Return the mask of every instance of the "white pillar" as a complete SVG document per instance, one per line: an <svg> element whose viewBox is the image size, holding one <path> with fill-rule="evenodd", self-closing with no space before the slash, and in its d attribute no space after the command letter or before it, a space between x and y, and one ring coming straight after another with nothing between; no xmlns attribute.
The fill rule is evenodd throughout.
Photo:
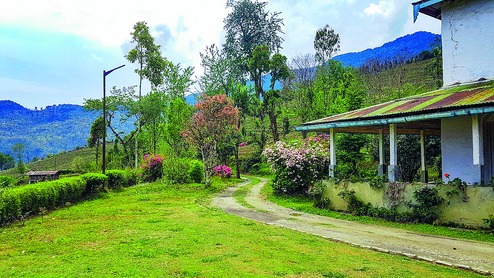
<svg viewBox="0 0 494 278"><path fill-rule="evenodd" d="M426 169L426 165L425 146L425 135L423 130L420 130L420 137L421 155L421 182L426 183L428 182L428 173Z"/></svg>
<svg viewBox="0 0 494 278"><path fill-rule="evenodd" d="M330 157L329 176L331 177L335 177L336 167L336 153L334 139L335 139L335 135L334 128L330 128Z"/></svg>
<svg viewBox="0 0 494 278"><path fill-rule="evenodd" d="M475 180L479 183L482 179L482 173L483 169L482 168L484 163L483 142L483 134L482 125L479 117L479 115L472 116L472 127L473 161L474 173L476 176Z"/></svg>
<svg viewBox="0 0 494 278"><path fill-rule="evenodd" d="M479 121L479 117L480 116L476 115L472 117L472 129L473 151L473 164L476 165L482 165L484 164L483 157L483 144L482 127Z"/></svg>
<svg viewBox="0 0 494 278"><path fill-rule="evenodd" d="M383 176L384 176L385 171L384 162L384 142L383 129L379 129L379 152L379 162L378 175Z"/></svg>
<svg viewBox="0 0 494 278"><path fill-rule="evenodd" d="M394 182L398 180L399 175L399 171L397 163L397 132L396 125L391 123L389 127L390 131L390 164L388 167L388 178L390 182Z"/></svg>

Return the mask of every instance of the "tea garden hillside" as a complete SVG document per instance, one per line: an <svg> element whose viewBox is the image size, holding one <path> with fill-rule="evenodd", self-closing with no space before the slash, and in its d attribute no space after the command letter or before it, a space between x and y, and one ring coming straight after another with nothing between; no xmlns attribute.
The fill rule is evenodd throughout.
<svg viewBox="0 0 494 278"><path fill-rule="evenodd" d="M99 190L106 185L116 186L161 180L174 184L201 182L207 187L211 185L213 176L229 177L249 172L273 174L273 187L279 194L301 194L315 198L317 206L331 208L337 201L326 199L320 181L328 177L330 139L339 162L336 176L337 180L371 181L383 188L377 171L379 160L379 142L375 136L363 134L339 134L334 138L322 133L293 132L295 126L318 119L434 90L442 87L442 56L439 36L421 33L405 37L415 43L423 38L428 38L423 50L417 53L418 46L401 48L398 55L381 55L359 62L359 68L344 65L346 59L335 57L339 50L340 38L336 30L327 25L315 30L314 45L315 54L301 55L290 60L279 52L283 45L281 28L283 20L278 13L267 11L266 3L251 1L231 2L232 11L224 20L225 45L209 45L201 55L204 73L198 80L194 80L194 70L168 60L153 38L146 22L136 22L131 34L133 47L124 58L134 65L139 78L151 83L152 91L146 92L139 86L112 88L106 99L107 118L102 118L102 99L87 99L83 107L94 119L85 130L86 144L94 150L93 160L75 159L65 173L86 172L81 180L70 182L85 189L74 198ZM417 135L401 135L397 137L401 174L399 180L405 182L417 181L420 177L420 141ZM431 134L425 140L428 156L426 160L431 180L442 180L440 138ZM392 210L384 215L400 215L395 220L434 223L439 218L420 214L421 196L416 196L416 203L410 205L412 214L402 217L401 212ZM370 212L377 215L374 211L346 189L340 197L352 213ZM17 173L26 173L28 169L24 163L27 144L19 143L7 160L15 160ZM91 174L101 170L101 152L105 130L112 142L107 148L105 164L109 175ZM186 102L186 94L196 83L204 94L197 96L197 102L193 107ZM37 209L29 207L20 209L3 220L8 222ZM5 193L16 187L14 179L5 178L3 184ZM434 202L425 201L425 206L440 206ZM241 11L246 9L252 11L247 18ZM351 211L352 205L360 203L358 209ZM380 145L389 149L389 140ZM430 213L432 208L426 207L424 213ZM301 170L292 172L291 165Z"/></svg>

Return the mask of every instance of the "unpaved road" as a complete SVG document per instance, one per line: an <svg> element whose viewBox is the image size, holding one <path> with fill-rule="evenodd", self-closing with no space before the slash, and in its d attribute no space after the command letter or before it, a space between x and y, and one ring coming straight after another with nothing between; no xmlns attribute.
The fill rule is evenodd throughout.
<svg viewBox="0 0 494 278"><path fill-rule="evenodd" d="M267 179L261 179L260 183L254 186L248 193L245 199L248 204L252 205L255 209L245 207L238 203L233 196L233 192L248 182L229 188L219 196L213 199L212 205L220 208L229 213L261 222L287 228L333 240L377 251L406 256L412 258L444 265L467 269L483 274L494 276L494 244L427 235L420 234L400 229L367 224L302 213L280 206L266 200L260 194L260 190L266 183Z"/></svg>

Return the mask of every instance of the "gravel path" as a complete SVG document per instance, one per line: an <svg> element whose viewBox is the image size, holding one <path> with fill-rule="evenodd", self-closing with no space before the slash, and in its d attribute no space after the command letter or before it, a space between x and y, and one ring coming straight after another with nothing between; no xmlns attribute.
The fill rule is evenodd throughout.
<svg viewBox="0 0 494 278"><path fill-rule="evenodd" d="M233 187L229 188L213 200L212 204L229 213L261 222L287 228L333 240L381 252L406 256L411 258L448 266L471 270L482 274L494 276L494 244L449 238L445 237L425 235L395 228L372 225L302 213L280 206L266 200L260 193L261 188L266 184L267 179L261 179L260 183L254 186L247 194L245 201L256 209L248 208L238 203L233 196L235 190L249 183L248 181Z"/></svg>

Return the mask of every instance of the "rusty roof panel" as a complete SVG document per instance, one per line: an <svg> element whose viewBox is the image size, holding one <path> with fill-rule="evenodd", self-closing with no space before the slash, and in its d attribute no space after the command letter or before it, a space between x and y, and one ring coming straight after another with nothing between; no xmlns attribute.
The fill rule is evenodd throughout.
<svg viewBox="0 0 494 278"><path fill-rule="evenodd" d="M398 106L393 109L388 112L390 113L395 113L405 111L411 111L415 109L417 107L428 101L429 101L434 97L430 96L432 97L426 97L415 99L413 99L402 104L403 105Z"/></svg>
<svg viewBox="0 0 494 278"><path fill-rule="evenodd" d="M450 110L459 109L466 107L482 105L494 105L494 81L489 81L475 84L471 84L443 89L430 92L423 94L396 100L381 104L324 118L303 124L306 125L345 121L356 121L363 119L390 117L412 113L417 114L446 109Z"/></svg>

